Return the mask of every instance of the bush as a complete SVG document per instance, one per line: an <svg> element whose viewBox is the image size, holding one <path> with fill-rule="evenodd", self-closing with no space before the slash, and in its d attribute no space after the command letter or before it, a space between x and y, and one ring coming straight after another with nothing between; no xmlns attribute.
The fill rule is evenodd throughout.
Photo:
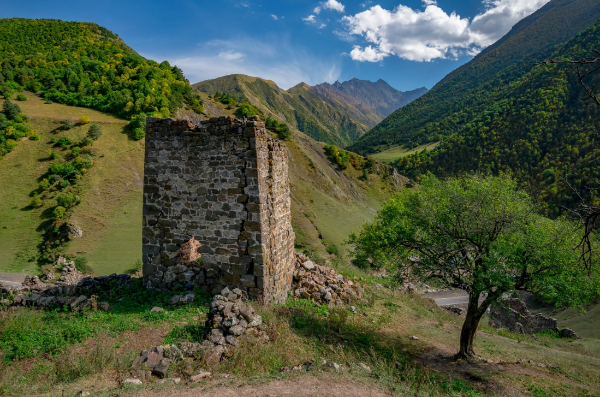
<svg viewBox="0 0 600 397"><path fill-rule="evenodd" d="M133 132L133 139L137 141L145 137L146 119L147 115L144 113L140 113L139 115L133 116L128 126Z"/></svg>
<svg viewBox="0 0 600 397"><path fill-rule="evenodd" d="M58 157L58 153L56 152L52 152L51 151L50 156L53 159L57 159Z"/></svg>
<svg viewBox="0 0 600 397"><path fill-rule="evenodd" d="M71 138L67 137L62 137L57 141L57 145L62 148L64 148L67 146L71 145L73 142Z"/></svg>
<svg viewBox="0 0 600 397"><path fill-rule="evenodd" d="M27 97L25 95L21 94L17 95L16 99L20 101L27 101Z"/></svg>
<svg viewBox="0 0 600 397"><path fill-rule="evenodd" d="M65 188L69 186L70 186L70 184L69 180L65 179L62 179L59 184L59 185L61 188Z"/></svg>
<svg viewBox="0 0 600 397"><path fill-rule="evenodd" d="M21 113L21 110L19 106L11 102L9 98L4 101L3 108L3 112L9 120L12 120Z"/></svg>
<svg viewBox="0 0 600 397"><path fill-rule="evenodd" d="M92 269L88 264L87 258L85 257L76 257L74 261L75 267L76 269L85 274L90 274L92 270Z"/></svg>
<svg viewBox="0 0 600 397"><path fill-rule="evenodd" d="M38 194L34 194L34 195L31 200L30 206L34 208L36 208L40 206L42 202Z"/></svg>
<svg viewBox="0 0 600 397"><path fill-rule="evenodd" d="M72 194L73 193L66 193L57 197L57 202L59 206L67 208L76 205L80 203L80 197Z"/></svg>
<svg viewBox="0 0 600 397"><path fill-rule="evenodd" d="M53 211L52 216L53 214L53 219L58 220L62 219L66 211L66 209L65 208L61 206L57 206Z"/></svg>
<svg viewBox="0 0 600 397"><path fill-rule="evenodd" d="M138 141L139 140L143 139L145 136L145 130L144 130L140 128L136 128L134 131L134 140Z"/></svg>
<svg viewBox="0 0 600 397"><path fill-rule="evenodd" d="M39 185L39 189L42 191L43 191L49 188L51 185L48 179L44 178L40 183Z"/></svg>
<svg viewBox="0 0 600 397"><path fill-rule="evenodd" d="M95 123L91 125L86 136L94 140L98 140L101 137L102 133L101 127L97 124Z"/></svg>
<svg viewBox="0 0 600 397"><path fill-rule="evenodd" d="M54 144L57 142L57 138L51 138L50 142Z"/></svg>
<svg viewBox="0 0 600 397"><path fill-rule="evenodd" d="M72 156L75 157L79 157L80 155L80 150L82 150L78 147L73 147L71 153Z"/></svg>
<svg viewBox="0 0 600 397"><path fill-rule="evenodd" d="M33 134L28 138L31 140L36 141L40 140L40 136L37 134Z"/></svg>
<svg viewBox="0 0 600 397"><path fill-rule="evenodd" d="M81 116L79 120L79 124L88 124L90 121L89 117L87 116Z"/></svg>
<svg viewBox="0 0 600 397"><path fill-rule="evenodd" d="M60 121L61 125L60 129L63 130L69 130L73 128L74 126L71 122L70 120L62 120Z"/></svg>
<svg viewBox="0 0 600 397"><path fill-rule="evenodd" d="M337 247L333 245L331 245L327 247L327 249L328 253L332 255L336 255L337 256L339 251Z"/></svg>

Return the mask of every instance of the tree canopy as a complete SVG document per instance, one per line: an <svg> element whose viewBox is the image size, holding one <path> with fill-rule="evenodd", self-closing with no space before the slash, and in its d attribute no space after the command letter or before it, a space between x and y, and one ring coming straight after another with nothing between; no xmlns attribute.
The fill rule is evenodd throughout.
<svg viewBox="0 0 600 397"><path fill-rule="evenodd" d="M351 235L350 242L355 245L357 260L373 259L376 264L397 266L405 276L464 290L469 294L469 308L461 336L460 356L473 356L473 340L479 321L490 305L504 294L518 290L530 291L550 303L580 305L600 295L600 276L598 267L586 268L575 249L580 237L575 231L576 225L566 219L551 220L538 215L534 201L508 176L486 177L474 175L442 180L428 174L416 191L405 191L387 202L372 223L365 225L358 235Z"/></svg>

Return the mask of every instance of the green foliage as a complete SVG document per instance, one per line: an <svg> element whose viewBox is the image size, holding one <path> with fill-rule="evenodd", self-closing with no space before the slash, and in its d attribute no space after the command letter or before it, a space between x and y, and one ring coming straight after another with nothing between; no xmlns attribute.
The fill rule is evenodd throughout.
<svg viewBox="0 0 600 397"><path fill-rule="evenodd" d="M17 95L16 99L20 101L26 101L27 99L28 98L24 95L22 94L18 94L20 95Z"/></svg>
<svg viewBox="0 0 600 397"><path fill-rule="evenodd" d="M65 214L66 210L65 208L61 206L56 206L52 213L53 220L61 220Z"/></svg>
<svg viewBox="0 0 600 397"><path fill-rule="evenodd" d="M34 194L31 200L30 205L31 207L35 208L39 207L42 203L42 201L38 194Z"/></svg>
<svg viewBox="0 0 600 397"><path fill-rule="evenodd" d="M88 124L90 121L89 117L87 116L81 116L79 120L79 124L84 125L84 124Z"/></svg>
<svg viewBox="0 0 600 397"><path fill-rule="evenodd" d="M75 158L79 156L81 151L81 148L77 147L73 147L71 151L71 156Z"/></svg>
<svg viewBox="0 0 600 397"><path fill-rule="evenodd" d="M71 105L91 108L128 118L142 111L167 116L186 104L192 108L202 107L200 95L196 95L179 68L170 66L168 62L158 63L144 59L129 48L116 35L93 23L68 22L51 20L2 19L0 23L0 61L3 77L6 81L2 86L14 91L13 84L35 92L40 91L46 100Z"/></svg>
<svg viewBox="0 0 600 397"><path fill-rule="evenodd" d="M586 194L585 199L592 203L598 201L597 193L588 191L600 177L600 169L596 166L600 153L597 144L597 134L600 109L595 104L578 101L585 96L582 88L574 77L575 71L568 65L537 66L523 77L502 88L482 112L471 113L469 119L433 151L426 151L402 158L394 164L400 173L414 179L429 171L439 176L455 175L465 172L481 171L497 174L501 172L512 172L521 185L535 191L539 198L546 203L543 214L553 217L563 214L564 208L575 208L579 199L572 191L571 186ZM596 23L551 55L552 59L579 59L589 55L589 50L600 47L600 23ZM588 83L592 86L600 83L600 76L595 75ZM564 181L565 176L569 177L570 187Z"/></svg>
<svg viewBox="0 0 600 397"><path fill-rule="evenodd" d="M60 129L63 130L69 130L75 127L71 121L69 120L62 120L60 121L61 125Z"/></svg>
<svg viewBox="0 0 600 397"><path fill-rule="evenodd" d="M342 169L346 169L350 164L350 157L348 152L341 150L335 145L326 145L324 148L329 157Z"/></svg>
<svg viewBox="0 0 600 397"><path fill-rule="evenodd" d="M241 117L247 117L259 114L259 110L248 102L246 101L240 104L238 109L237 112Z"/></svg>
<svg viewBox="0 0 600 397"><path fill-rule="evenodd" d="M62 148L66 148L65 147L73 144L73 140L71 138L67 137L62 137L57 141L56 145Z"/></svg>
<svg viewBox="0 0 600 397"><path fill-rule="evenodd" d="M574 225L564 219L552 220L536 215L533 200L523 191L518 189L515 181L506 176L494 177L467 176L455 179L439 180L432 176L426 176L417 191L406 191L386 203L374 222L364 226L358 235L351 235L350 242L356 246L355 254L360 262L372 257L376 265L403 267L413 258L409 269L414 276L423 280L436 280L444 285L464 289L468 292L496 291L488 296L493 300L503 293L521 289L533 292L547 301L559 305L566 304L579 305L600 294L600 268L594 267L589 275L573 249L577 245L579 236L574 231Z"/></svg>
<svg viewBox="0 0 600 397"><path fill-rule="evenodd" d="M40 140L40 136L37 134L34 134L30 135L29 139L33 141L37 141Z"/></svg>
<svg viewBox="0 0 600 397"><path fill-rule="evenodd" d="M95 123L90 126L88 131L87 136L93 140L97 140L101 137L102 133L101 127L97 124Z"/></svg>
<svg viewBox="0 0 600 397"><path fill-rule="evenodd" d="M578 59L584 56L583 52L598 48L597 41L591 45L581 42L567 43L581 31L598 21L600 17L600 11L593 0L582 0L570 2L551 2L539 16L523 20L505 37L489 47L473 60L448 75L427 94L408 105L399 109L350 146L349 150L359 153L373 153L393 145L403 145L414 148L416 144L438 141L453 134L460 133L472 120L485 113L494 110L498 98L512 88L514 83L530 72L532 64L551 58L559 60L564 53L557 57L553 53L558 46L575 49L582 55L569 59ZM520 107L515 103L510 105L512 109L526 112L528 118L535 118L535 110L525 107ZM509 131L531 143L527 132L521 133L520 129L513 128ZM540 81L540 87L547 87L546 83ZM555 109L550 111L557 114L561 109ZM576 85L575 79L570 79L572 85ZM571 105L580 106L575 100ZM475 145L467 149L476 149ZM465 151L457 156L469 153Z"/></svg>
<svg viewBox="0 0 600 397"><path fill-rule="evenodd" d="M132 117L132 118L128 126L133 132L133 139L137 141L142 139L145 137L146 121L147 116L144 112Z"/></svg>
<svg viewBox="0 0 600 397"><path fill-rule="evenodd" d="M287 124L278 122L277 120L267 117L265 123L265 127L269 130L277 134L279 139L286 140L290 137L291 133L289 128Z"/></svg>
<svg viewBox="0 0 600 397"><path fill-rule="evenodd" d="M86 257L80 256L81 257L76 257L74 261L75 267L76 269L85 274L91 274L92 270L92 268L88 265L88 261Z"/></svg>
<svg viewBox="0 0 600 397"><path fill-rule="evenodd" d="M13 103L7 99L4 102L0 116L0 157L12 151L17 145L19 140L29 135L32 129L26 124L28 118L25 114L20 114L21 110L18 105Z"/></svg>
<svg viewBox="0 0 600 397"><path fill-rule="evenodd" d="M63 194L58 196L56 200L57 200L58 205L67 208L76 205L80 203L80 197L71 193L65 193Z"/></svg>

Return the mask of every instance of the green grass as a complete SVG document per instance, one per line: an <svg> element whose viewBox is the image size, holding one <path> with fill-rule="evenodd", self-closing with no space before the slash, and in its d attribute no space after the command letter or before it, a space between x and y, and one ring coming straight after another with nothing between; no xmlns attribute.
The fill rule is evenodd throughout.
<svg viewBox="0 0 600 397"><path fill-rule="evenodd" d="M408 149L402 146L398 146L390 148L386 150L369 156L383 163L388 164L393 162L398 159L415 153L424 150L432 150L439 145L440 142L430 143L431 144L421 145L412 149Z"/></svg>
<svg viewBox="0 0 600 397"><path fill-rule="evenodd" d="M103 135L93 146L96 164L74 187L83 200L73 211L69 219L83 229L83 237L68 244L66 252L74 256L85 255L97 276L115 272L120 273L131 267L141 256L141 209L142 201L143 143L130 140L124 129L127 122L93 110L56 104L44 104L41 99L27 92L28 101L19 103L23 111L31 117L29 123L41 139L34 141L24 138L13 151L0 160L0 271L36 273L40 270L36 264L37 246L42 240L41 224L48 220L48 216L55 204L56 192L43 197L44 205L38 209L28 209L31 192L37 188L38 180L53 161L47 159L47 150L51 149L59 154L59 162L67 155L67 150L54 147L49 140L66 136L78 140L86 135L89 125L77 126L71 130L56 132L60 120L71 118L78 120L80 116L85 115L102 126Z"/></svg>

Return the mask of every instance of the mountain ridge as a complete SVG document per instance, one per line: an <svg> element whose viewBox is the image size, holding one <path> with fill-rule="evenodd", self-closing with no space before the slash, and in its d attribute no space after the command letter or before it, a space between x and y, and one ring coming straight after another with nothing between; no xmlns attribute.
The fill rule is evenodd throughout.
<svg viewBox="0 0 600 397"><path fill-rule="evenodd" d="M274 82L241 74L234 74L192 84L199 91L208 95L213 95L217 92L229 94L239 102L248 102L262 111L265 117L270 117L301 131L317 140L344 147L360 137L379 122L388 108L398 106L403 106L425 90L419 89L405 94L393 88L383 81L375 83L364 80L353 79L354 84L358 82L363 88L361 98L347 92L343 83L336 82L341 89L326 83L314 86L302 82L286 90L281 89ZM380 95L378 106L372 106L367 102L377 103L377 87L383 87L384 96Z"/></svg>

